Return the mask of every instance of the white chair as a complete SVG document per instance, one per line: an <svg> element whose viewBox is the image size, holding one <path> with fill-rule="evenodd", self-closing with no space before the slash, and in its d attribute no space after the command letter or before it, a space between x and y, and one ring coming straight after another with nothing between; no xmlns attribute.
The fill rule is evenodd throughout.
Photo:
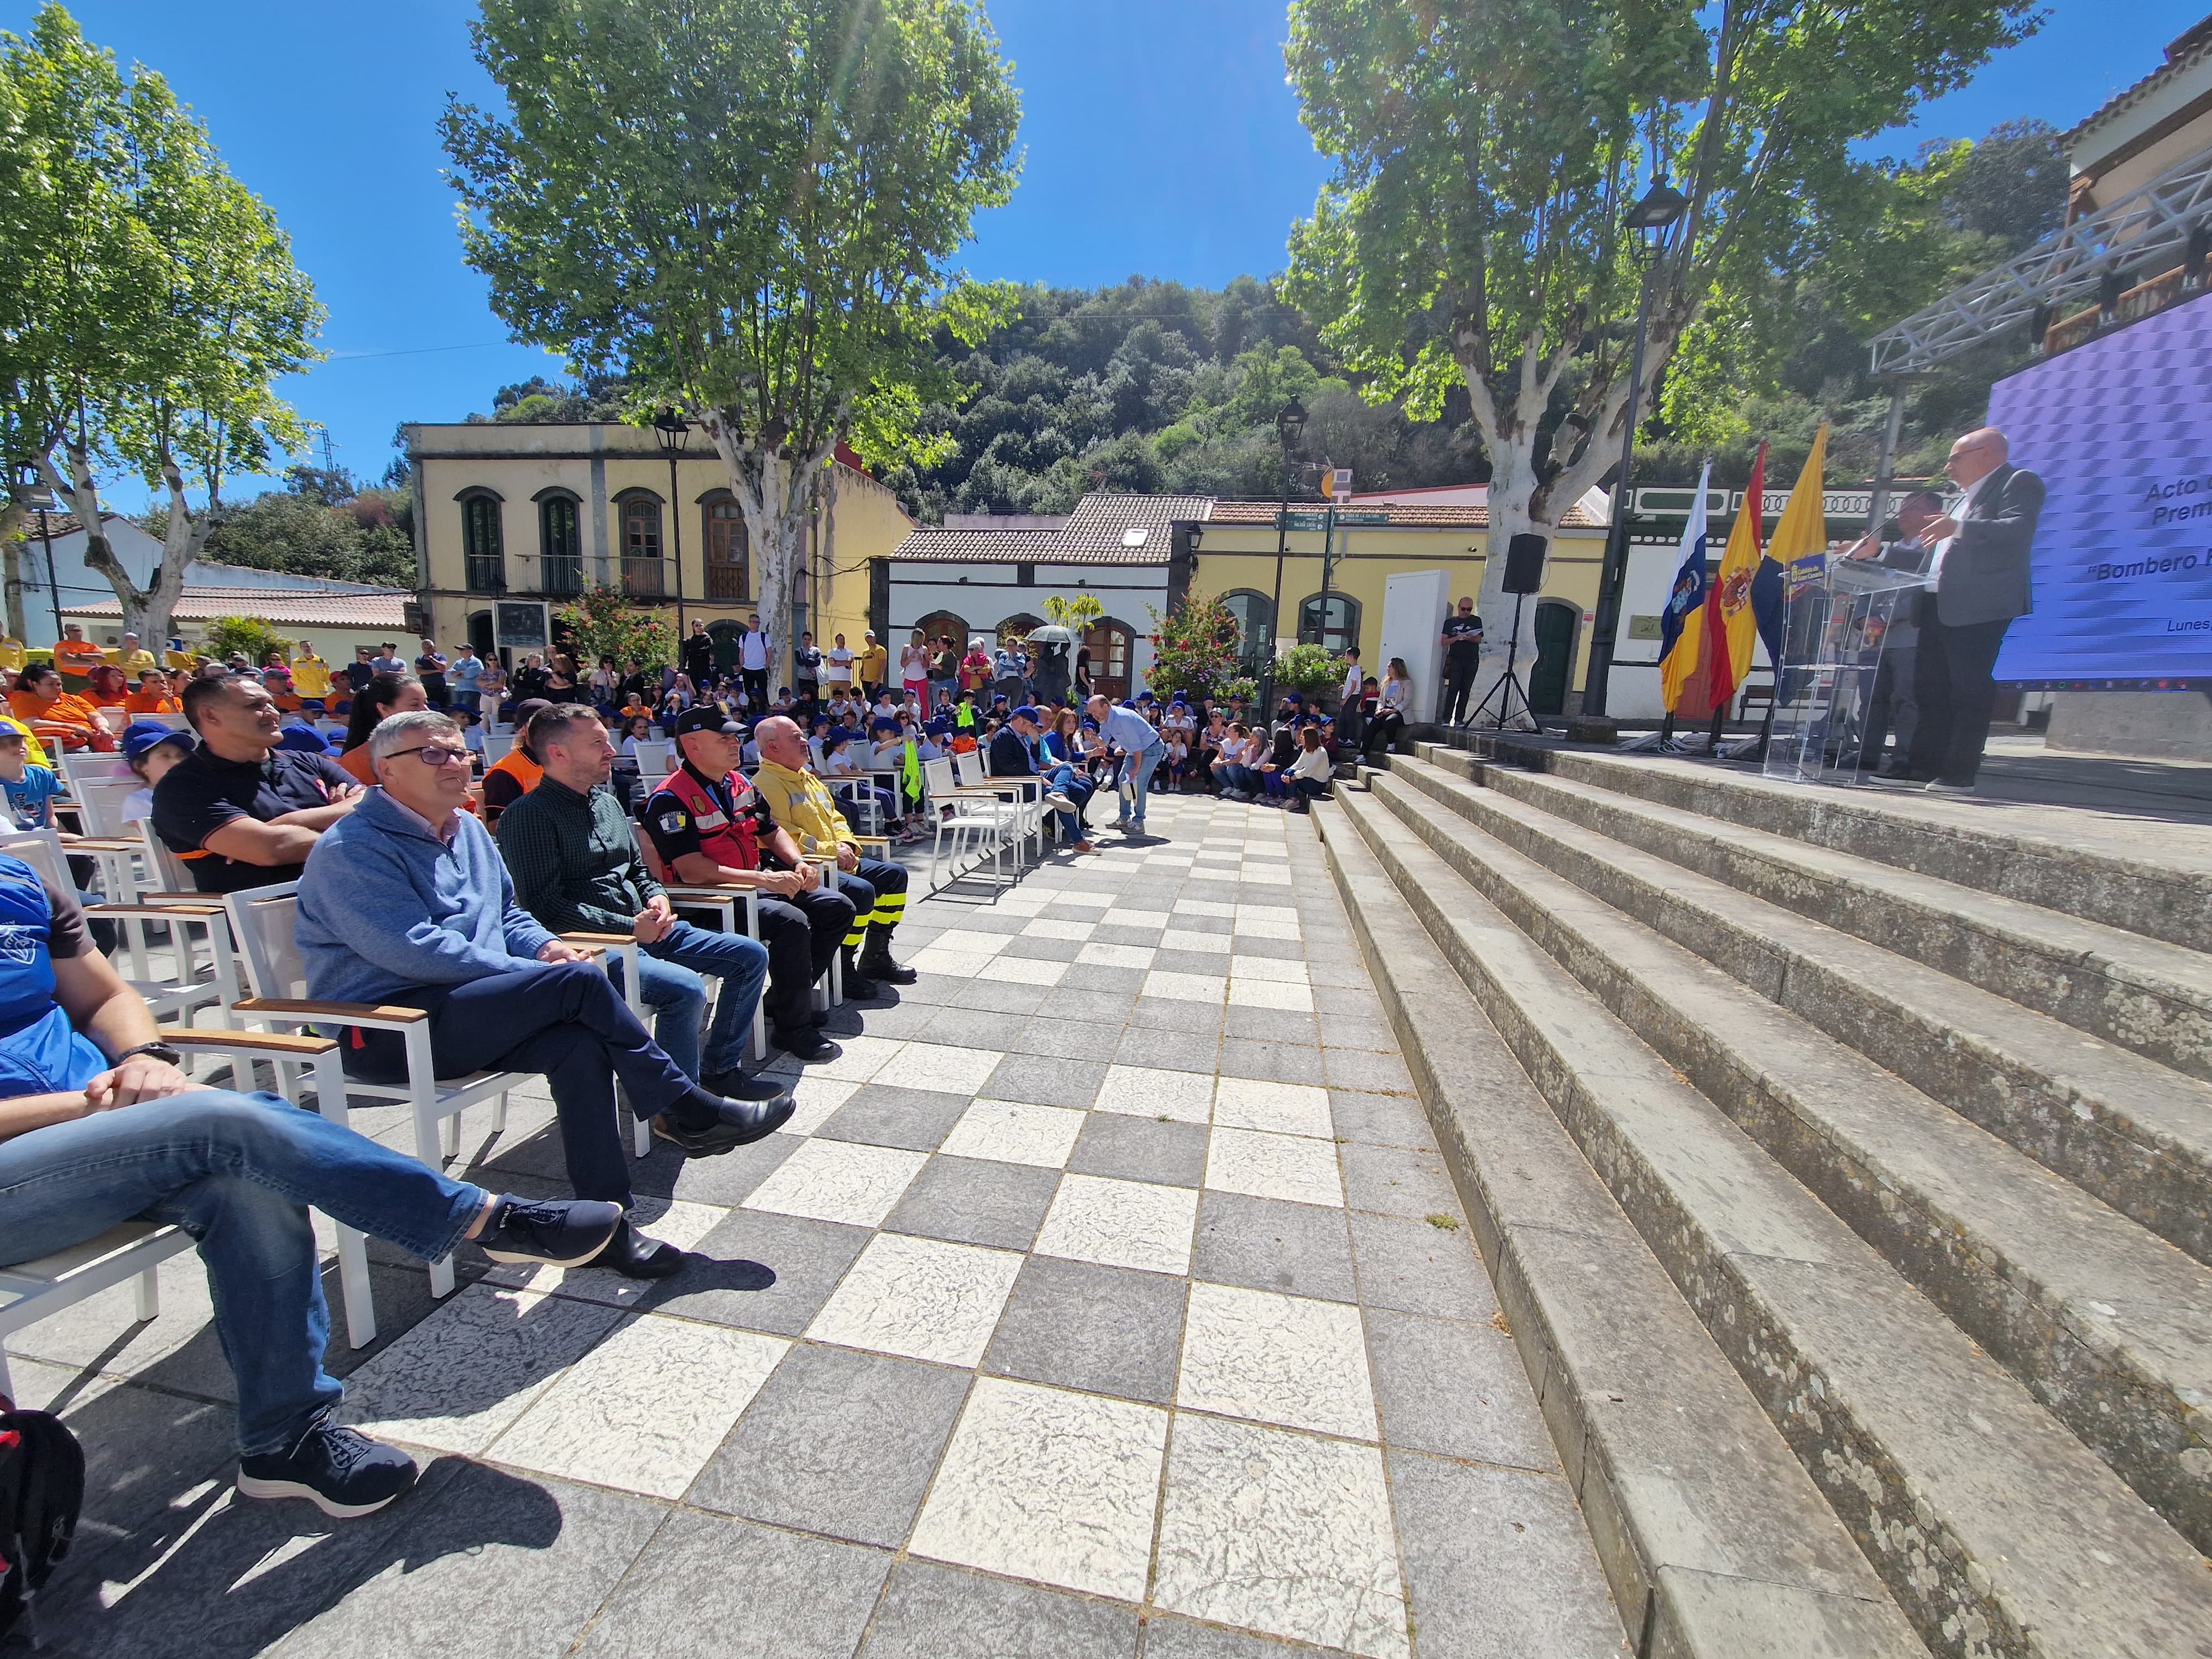
<svg viewBox="0 0 2212 1659"><path fill-rule="evenodd" d="M137 782L128 771L119 754L88 751L56 756L51 747L47 753L57 760L62 781L72 797L77 794L79 782L100 780L131 778L133 787L138 787Z"/></svg>
<svg viewBox="0 0 2212 1659"><path fill-rule="evenodd" d="M130 797L144 786L137 777L119 778L87 778L71 784L70 797L79 806L83 834L96 837L135 837L137 832L122 817Z"/></svg>
<svg viewBox="0 0 2212 1659"><path fill-rule="evenodd" d="M954 756L956 776L963 793L991 793L1014 804L1018 809L1018 842L1035 836L1039 859L1043 858L1045 811L1042 801L1045 787L1043 780L1033 772L1016 776L1000 776L988 774L981 751Z"/></svg>
<svg viewBox="0 0 2212 1659"><path fill-rule="evenodd" d="M635 743L635 758L641 782L649 789L655 787L674 772L673 744L672 740L640 740Z"/></svg>
<svg viewBox="0 0 2212 1659"><path fill-rule="evenodd" d="M489 731L485 733L483 752L485 763L488 768L504 759L514 749L517 741L514 732L510 728L505 731Z"/></svg>
<svg viewBox="0 0 2212 1659"><path fill-rule="evenodd" d="M978 794L963 792L956 782L951 760L943 757L924 763L925 781L934 830L931 863L931 885L933 890L942 885L938 875L950 842L950 859L957 878L960 857L970 850L977 855L975 867L980 869L983 854L991 857L994 888L1012 879L1003 873L1003 854L1017 827L1011 804L988 791Z"/></svg>

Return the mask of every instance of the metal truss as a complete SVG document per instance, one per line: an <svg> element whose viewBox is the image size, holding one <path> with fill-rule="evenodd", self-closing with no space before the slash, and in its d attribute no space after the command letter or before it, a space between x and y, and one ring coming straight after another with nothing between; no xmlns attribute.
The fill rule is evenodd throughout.
<svg viewBox="0 0 2212 1659"><path fill-rule="evenodd" d="M2130 270L2145 278L2158 276L2204 254L2207 229L2212 228L2212 149L2208 149L2113 203L2072 223L2014 258L1873 337L1869 343L1872 373L1895 375L1921 371L2039 315L2047 319L2112 301L2112 280Z"/></svg>

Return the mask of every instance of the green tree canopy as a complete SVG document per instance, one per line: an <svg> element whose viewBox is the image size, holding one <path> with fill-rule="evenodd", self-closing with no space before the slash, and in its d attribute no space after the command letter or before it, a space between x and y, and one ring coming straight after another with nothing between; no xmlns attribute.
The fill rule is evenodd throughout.
<svg viewBox="0 0 2212 1659"><path fill-rule="evenodd" d="M950 263L978 210L1008 199L1018 104L988 22L966 0L483 0L475 52L507 95L503 116L454 102L442 125L463 203L465 256L491 280L492 303L519 338L561 351L579 374L625 374L636 414L665 402L702 422L723 460L761 564L763 618L773 637L785 641L804 526L827 501L835 445L844 440L879 462L906 456L936 373L935 329L973 341L1002 309L1000 295L957 282Z"/></svg>

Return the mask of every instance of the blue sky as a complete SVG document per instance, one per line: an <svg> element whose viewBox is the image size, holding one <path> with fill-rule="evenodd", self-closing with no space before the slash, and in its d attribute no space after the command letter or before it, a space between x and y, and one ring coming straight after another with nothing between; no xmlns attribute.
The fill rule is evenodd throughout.
<svg viewBox="0 0 2212 1659"><path fill-rule="evenodd" d="M91 40L163 71L207 123L233 170L274 206L331 314L322 343L332 357L290 385L301 411L329 428L339 461L366 476L381 471L398 421L453 420L489 407L496 386L558 368L541 354L507 343L477 277L461 264L434 121L448 91L483 101L495 94L468 54L464 0L77 0L72 8ZM1281 63L1282 0L988 0L1024 97L1024 175L1011 205L983 217L964 262L976 275L1091 286L1137 273L1207 285L1279 268L1289 223L1309 209L1327 169L1299 123ZM2202 16L2208 0L2055 0L2045 30L1877 149L1904 155L1923 137L1977 137L1999 119L2033 114L2067 126L2159 63L2163 43ZM29 0L0 0L0 27L21 32L37 9Z"/></svg>

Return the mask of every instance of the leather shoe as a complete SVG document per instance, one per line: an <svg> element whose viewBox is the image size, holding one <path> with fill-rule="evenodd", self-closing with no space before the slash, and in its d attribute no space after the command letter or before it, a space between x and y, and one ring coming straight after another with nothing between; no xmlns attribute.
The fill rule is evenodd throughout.
<svg viewBox="0 0 2212 1659"><path fill-rule="evenodd" d="M886 951L879 956L864 957L858 965L862 974L877 981L903 985L915 982L918 978L916 970L896 963Z"/></svg>
<svg viewBox="0 0 2212 1659"><path fill-rule="evenodd" d="M777 1030L772 1032L769 1040L774 1048L793 1055L805 1063L820 1063L836 1059L842 1052L842 1047L811 1026L793 1030Z"/></svg>
<svg viewBox="0 0 2212 1659"><path fill-rule="evenodd" d="M715 1156L766 1137L789 1118L795 1109L795 1098L788 1090L780 1089L775 1099L766 1102L739 1101L711 1095L703 1090L695 1090L689 1100L682 1103L695 1111L710 1105L714 1114L712 1121L696 1127L680 1121L672 1108L652 1119L653 1133L676 1145L691 1157Z"/></svg>
<svg viewBox="0 0 2212 1659"><path fill-rule="evenodd" d="M672 1277L683 1268L685 1253L671 1244L653 1239L637 1231L626 1216L615 1235L592 1265L608 1267L626 1277L640 1279L658 1279Z"/></svg>
<svg viewBox="0 0 2212 1659"><path fill-rule="evenodd" d="M766 1076L749 1079L739 1071L733 1069L725 1072L703 1073L700 1080L702 1088L710 1093L738 1103L774 1103L792 1092L788 1082Z"/></svg>

